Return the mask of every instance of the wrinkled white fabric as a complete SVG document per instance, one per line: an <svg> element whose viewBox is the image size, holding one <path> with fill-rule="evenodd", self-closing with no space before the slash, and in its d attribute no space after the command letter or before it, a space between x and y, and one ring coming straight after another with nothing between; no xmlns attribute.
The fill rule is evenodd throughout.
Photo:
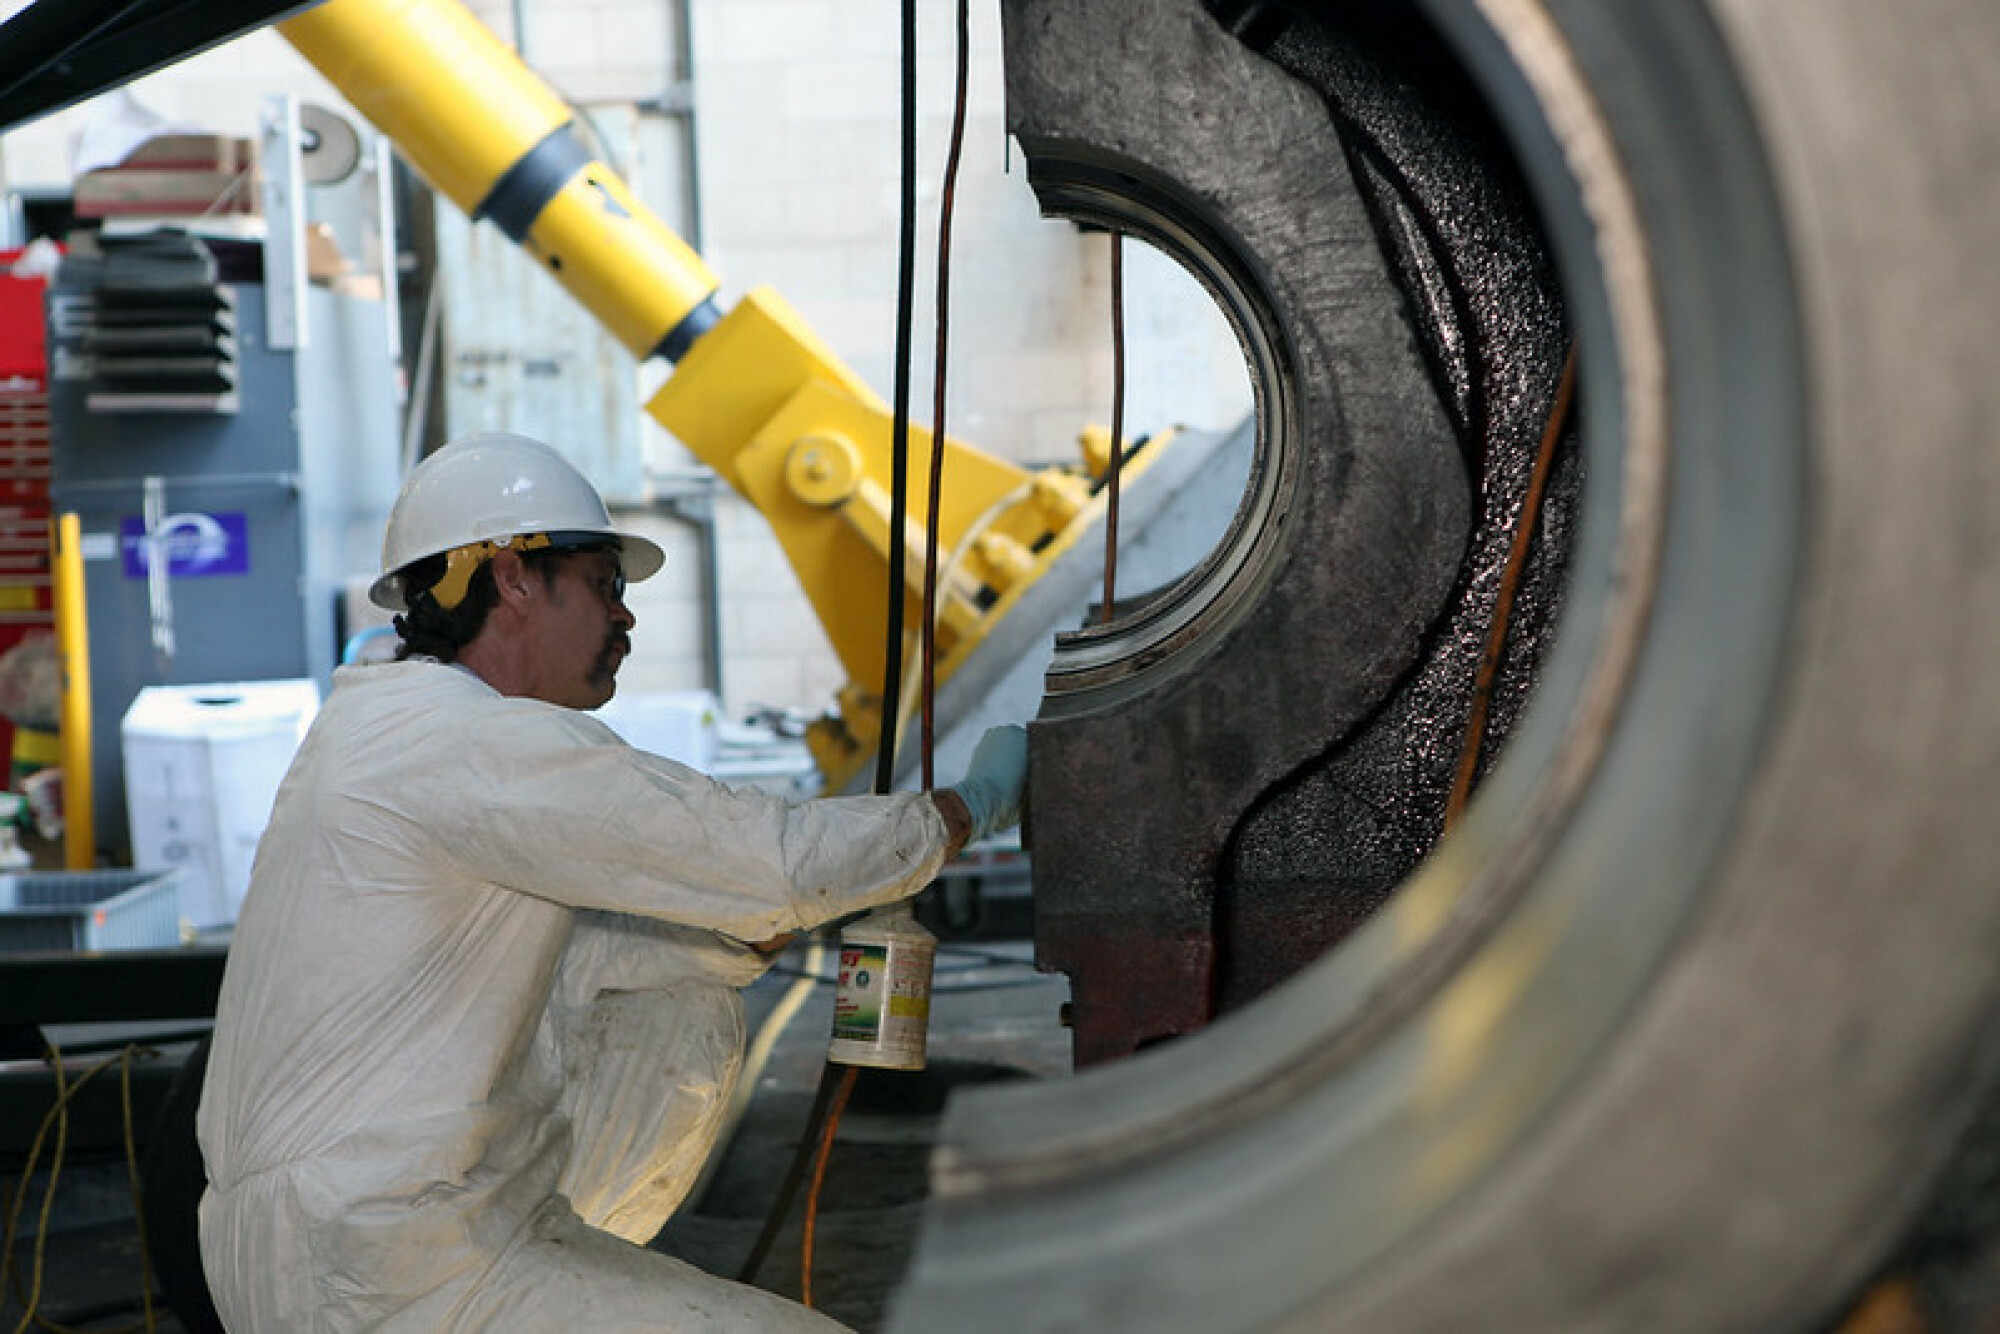
<svg viewBox="0 0 2000 1334"><path fill-rule="evenodd" d="M642 1249L679 1202L711 1149L743 1052L741 988L766 966L741 940L759 940L908 895L937 873L949 839L933 803L918 794L788 803L760 791L732 791L680 765L629 748L594 717L498 694L467 672L429 662L342 668L280 790L232 941L198 1125L210 1183L200 1211L204 1265L224 1322L236 1332L325 1330L835 1330L840 1326L787 1302Z"/></svg>

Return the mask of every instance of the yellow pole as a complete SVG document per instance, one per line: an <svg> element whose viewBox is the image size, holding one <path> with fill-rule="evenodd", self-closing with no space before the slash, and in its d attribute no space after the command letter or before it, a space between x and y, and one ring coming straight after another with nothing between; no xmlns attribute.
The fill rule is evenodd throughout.
<svg viewBox="0 0 2000 1334"><path fill-rule="evenodd" d="M90 870L96 866L91 741L90 679L83 570L80 549L80 519L76 513L64 513L51 523L53 605L60 667L60 739L63 790L65 866L71 870Z"/></svg>

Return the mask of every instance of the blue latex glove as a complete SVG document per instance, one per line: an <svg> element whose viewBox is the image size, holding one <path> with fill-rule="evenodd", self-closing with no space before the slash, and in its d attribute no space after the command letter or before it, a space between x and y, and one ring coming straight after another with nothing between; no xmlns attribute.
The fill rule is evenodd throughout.
<svg viewBox="0 0 2000 1334"><path fill-rule="evenodd" d="M1020 819L1027 774L1027 740L1024 726L1009 724L988 729L977 744L963 779L953 788L967 807L974 828L969 840L976 840L1016 825Z"/></svg>

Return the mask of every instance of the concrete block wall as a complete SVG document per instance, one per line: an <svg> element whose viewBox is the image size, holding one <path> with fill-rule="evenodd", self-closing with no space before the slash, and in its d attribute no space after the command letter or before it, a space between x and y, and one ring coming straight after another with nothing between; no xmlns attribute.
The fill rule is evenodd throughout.
<svg viewBox="0 0 2000 1334"><path fill-rule="evenodd" d="M620 689L628 694L698 689L708 687L703 606L703 554L700 530L651 512L621 511L617 519L656 541L667 552L667 564L653 579L629 587L627 602L637 622L633 631L634 655L620 671Z"/></svg>

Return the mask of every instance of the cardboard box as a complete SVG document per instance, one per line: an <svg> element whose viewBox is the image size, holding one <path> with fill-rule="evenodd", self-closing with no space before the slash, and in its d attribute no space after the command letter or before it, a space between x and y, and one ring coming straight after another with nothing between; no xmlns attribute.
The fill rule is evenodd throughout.
<svg viewBox="0 0 2000 1334"><path fill-rule="evenodd" d="M87 172L77 178L73 185L74 211L80 217L146 216L261 215L261 182L255 170L217 171L116 167Z"/></svg>
<svg viewBox="0 0 2000 1334"><path fill-rule="evenodd" d="M146 687L127 711L122 726L126 800L135 866L179 869L181 913L197 931L233 924L247 889L257 844L269 819L276 791L320 703L318 688L311 679Z"/></svg>
<svg viewBox="0 0 2000 1334"><path fill-rule="evenodd" d="M233 174L256 164L257 143L251 138L199 133L166 133L154 135L144 140L124 156L118 166L126 168L175 169Z"/></svg>

